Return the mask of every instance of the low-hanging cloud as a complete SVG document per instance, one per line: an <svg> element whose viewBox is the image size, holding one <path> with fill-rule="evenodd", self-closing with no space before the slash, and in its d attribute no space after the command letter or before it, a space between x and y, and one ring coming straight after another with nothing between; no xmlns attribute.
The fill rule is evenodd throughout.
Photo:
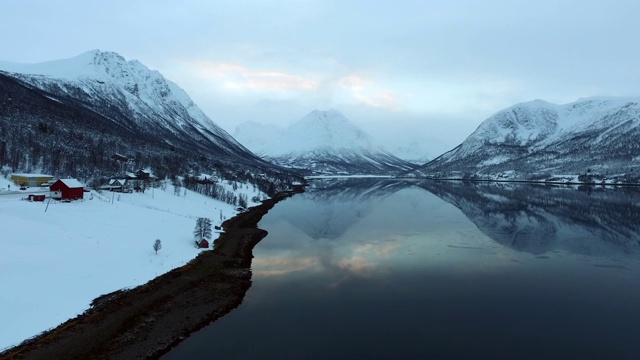
<svg viewBox="0 0 640 360"><path fill-rule="evenodd" d="M204 60L197 60L189 63L196 75L206 77L225 88L234 89L244 89L268 91L283 92L289 91L312 90L318 88L319 84L317 81L292 74L283 72L251 69L247 67L237 64L212 62Z"/></svg>

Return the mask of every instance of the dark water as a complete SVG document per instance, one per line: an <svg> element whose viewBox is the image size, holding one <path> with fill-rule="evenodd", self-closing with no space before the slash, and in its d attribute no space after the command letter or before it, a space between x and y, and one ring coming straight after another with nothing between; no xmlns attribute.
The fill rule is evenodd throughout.
<svg viewBox="0 0 640 360"><path fill-rule="evenodd" d="M185 341L164 358L273 359L421 359L425 358L640 359L640 193L633 189L583 189L507 184L467 184L460 182L412 182L365 180L335 181L314 181L308 191L277 205L259 224L270 234L254 249L253 284L242 306Z"/></svg>

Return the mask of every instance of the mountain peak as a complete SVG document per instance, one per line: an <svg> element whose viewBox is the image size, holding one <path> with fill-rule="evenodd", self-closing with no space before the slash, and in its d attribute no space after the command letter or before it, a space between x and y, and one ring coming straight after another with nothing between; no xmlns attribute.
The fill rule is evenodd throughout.
<svg viewBox="0 0 640 360"><path fill-rule="evenodd" d="M324 123L335 122L339 122L348 123L349 121L343 114L338 111L333 109L325 110L318 110L316 109L311 112L301 119L300 121L305 122L320 122Z"/></svg>
<svg viewBox="0 0 640 360"><path fill-rule="evenodd" d="M149 127L152 123L176 133L190 132L190 136L228 148L233 148L230 152L245 153L245 149L201 111L190 98L184 90L174 83L166 79L157 71L151 70L137 60L127 60L119 53L95 49L70 58L34 64L22 64L0 63L0 70L5 70L17 78L43 90L58 96L69 96L102 109L103 104L110 104L114 107L120 107L122 114L127 114L124 118L136 120L136 126L143 128Z"/></svg>
<svg viewBox="0 0 640 360"><path fill-rule="evenodd" d="M498 112L487 119L460 145L427 164L419 173L445 177L474 176L501 176L520 179L554 177L550 175L580 174L587 169L612 174L635 173L640 165L640 155L636 145L640 127L640 102L638 98L592 97L562 105L558 105L539 100L514 105Z"/></svg>
<svg viewBox="0 0 640 360"><path fill-rule="evenodd" d="M128 61L121 55L115 52L103 51L96 49L80 55L76 57L79 60L87 60L87 65L91 65L102 70L107 70L111 67L127 67L138 66L143 65L136 61Z"/></svg>
<svg viewBox="0 0 640 360"><path fill-rule="evenodd" d="M126 62L126 60L123 56L118 53L111 51L102 51L99 49L93 49L77 56L74 58L87 58L92 59L94 63L100 61L100 59L106 60L111 59L119 61Z"/></svg>
<svg viewBox="0 0 640 360"><path fill-rule="evenodd" d="M312 151L322 149L342 149L361 148L371 151L377 150L380 148L371 137L359 128L338 111L334 110L325 110L327 111L314 110L290 126L282 140L278 153L283 154L302 151Z"/></svg>
<svg viewBox="0 0 640 360"><path fill-rule="evenodd" d="M235 135L252 150L261 154L281 165L309 169L320 172L333 173L383 173L410 169L412 164L399 159L388 152L370 136L351 122L342 114L335 110L314 110L284 130L274 129L270 131L264 126L258 126L251 124L237 128Z"/></svg>
<svg viewBox="0 0 640 360"><path fill-rule="evenodd" d="M131 60L127 61L123 56L115 52L94 49L73 57L45 62L29 64L0 62L0 69L12 73L31 75L43 76L60 79L71 80L77 80L81 78L87 78L105 81L111 79L120 82L130 83L139 82L141 78L150 79L156 83L163 76L155 70L151 70L137 60Z"/></svg>
<svg viewBox="0 0 640 360"><path fill-rule="evenodd" d="M320 118L343 117L344 119L344 115L338 111L334 109L323 110L315 109L311 111L309 115L313 115Z"/></svg>

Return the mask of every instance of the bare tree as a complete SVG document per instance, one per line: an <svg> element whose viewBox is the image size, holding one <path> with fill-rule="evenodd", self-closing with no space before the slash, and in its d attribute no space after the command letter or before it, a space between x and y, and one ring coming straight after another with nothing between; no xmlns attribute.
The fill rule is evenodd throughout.
<svg viewBox="0 0 640 360"><path fill-rule="evenodd" d="M196 221L196 225L193 234L197 243L204 239L211 238L212 233L211 220L208 218L198 218Z"/></svg>
<svg viewBox="0 0 640 360"><path fill-rule="evenodd" d="M156 239L154 244L153 246L153 250L154 248L156 255L159 249L160 250L162 247L160 239Z"/></svg>

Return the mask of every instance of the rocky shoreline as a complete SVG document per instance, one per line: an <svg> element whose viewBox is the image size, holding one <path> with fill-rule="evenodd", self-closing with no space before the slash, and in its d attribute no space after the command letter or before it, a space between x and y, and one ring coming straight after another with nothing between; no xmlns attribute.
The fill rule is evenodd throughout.
<svg viewBox="0 0 640 360"><path fill-rule="evenodd" d="M213 251L205 251L184 266L173 270L133 289L119 291L97 297L87 311L53 329L43 333L1 353L0 359L150 359L158 358L196 331L209 324L239 306L251 284L251 273L252 249L268 232L257 228L257 223L278 202L293 195L304 191L303 187L299 186L290 191L281 193L223 223L224 233L215 241Z"/></svg>

